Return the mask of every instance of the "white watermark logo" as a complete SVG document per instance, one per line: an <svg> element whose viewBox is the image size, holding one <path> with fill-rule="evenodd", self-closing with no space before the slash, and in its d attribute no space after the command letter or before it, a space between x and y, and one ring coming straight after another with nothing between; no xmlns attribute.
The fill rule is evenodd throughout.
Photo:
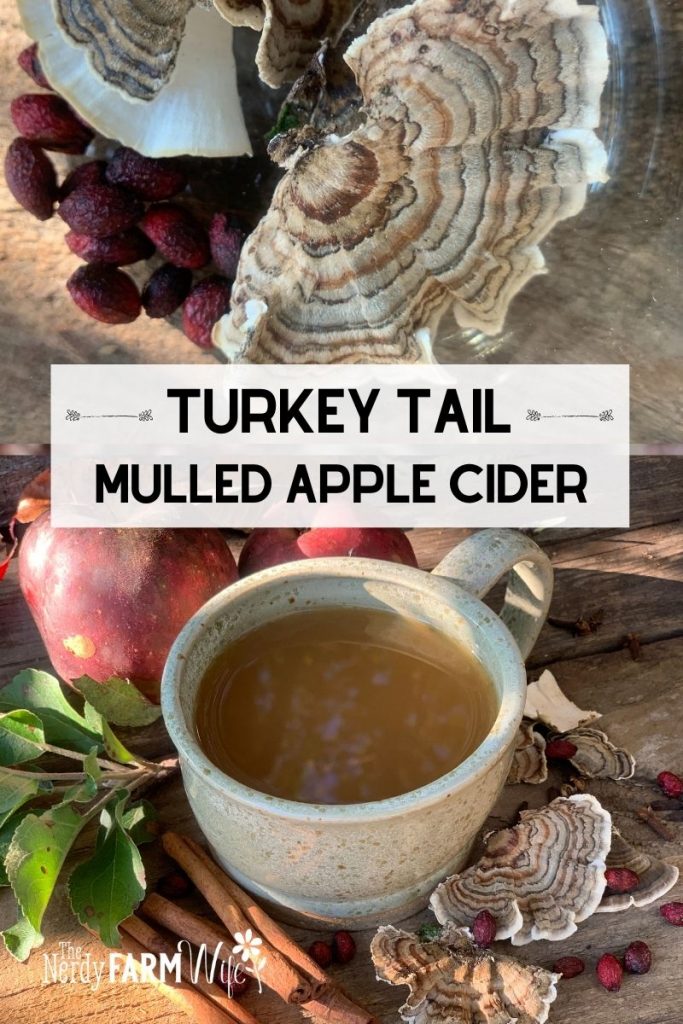
<svg viewBox="0 0 683 1024"><path fill-rule="evenodd" d="M242 933L235 933L232 948L220 942L213 948L203 944L195 948L186 939L180 939L172 955L143 952L139 958L123 951L111 950L106 958L100 960L90 951L69 941L61 941L57 952L43 954L43 984L59 984L78 983L88 985L93 992L98 991L103 983L143 983L155 981L170 984L179 983L184 979L196 984L202 974L209 983L217 983L231 996L242 987L245 978L253 976L262 992L261 973L267 959L263 952L263 940L249 929Z"/></svg>

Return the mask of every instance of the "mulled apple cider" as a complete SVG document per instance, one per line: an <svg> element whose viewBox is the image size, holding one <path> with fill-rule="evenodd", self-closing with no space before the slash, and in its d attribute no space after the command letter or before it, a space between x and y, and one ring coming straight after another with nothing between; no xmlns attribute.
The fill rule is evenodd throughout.
<svg viewBox="0 0 683 1024"><path fill-rule="evenodd" d="M197 740L210 760L230 777L261 792L288 800L322 804L346 804L376 801L410 792L450 772L474 752L491 730L499 708L491 678L469 649L425 622L392 612L365 607L327 607L301 610L263 623L235 640L215 657L199 684L195 717Z"/></svg>

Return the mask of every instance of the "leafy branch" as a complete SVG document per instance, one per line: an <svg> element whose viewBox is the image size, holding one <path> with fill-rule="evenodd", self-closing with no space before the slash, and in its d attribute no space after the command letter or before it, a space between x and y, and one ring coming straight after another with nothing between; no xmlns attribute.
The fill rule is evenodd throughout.
<svg viewBox="0 0 683 1024"><path fill-rule="evenodd" d="M138 847L153 838L154 810L146 800L131 801L133 794L169 775L176 767L175 759L156 764L130 752L113 731L112 725L137 726L151 724L161 712L125 680L113 679L102 685L84 676L73 683L85 698L81 713L68 702L56 677L29 668L0 691L0 885L10 886L17 903L18 921L2 933L7 950L22 962L44 941L41 930L44 914L74 842L89 822L99 821L94 852L71 871L67 883L71 906L79 921L97 934L108 946L120 946L118 924L133 912L145 894L145 873ZM79 763L78 771L52 767L57 758Z"/></svg>

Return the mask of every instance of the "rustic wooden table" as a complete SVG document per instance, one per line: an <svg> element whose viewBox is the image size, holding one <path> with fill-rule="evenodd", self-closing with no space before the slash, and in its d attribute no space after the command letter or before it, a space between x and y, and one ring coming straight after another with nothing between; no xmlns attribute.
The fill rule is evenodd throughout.
<svg viewBox="0 0 683 1024"><path fill-rule="evenodd" d="M601 133L609 152L610 182L592 188L582 214L558 225L543 244L549 273L536 278L514 299L503 334L493 337L456 329L445 317L436 354L442 362L507 363L627 363L631 366L633 443L682 442L681 277L683 243L680 228L683 164L680 124L680 97L683 93L683 5L680 0L598 0L612 52L612 75L604 95ZM46 442L49 430L49 372L52 363L212 363L215 357L188 342L176 325L141 317L131 325L113 327L94 322L74 307L63 285L79 263L64 245L65 226L58 217L41 224L20 209L0 179L0 378L3 384L0 406L0 442ZM220 206L262 213L272 182L272 164L246 160L203 167L197 187ZM16 64L16 55L26 44L13 0L0 0L0 151L14 135L7 108L11 98L32 88ZM245 29L236 34L236 49L243 82L242 95L256 147L275 118L277 99L254 80L253 61L255 34ZM140 283L145 279L142 264L131 271Z"/></svg>
<svg viewBox="0 0 683 1024"><path fill-rule="evenodd" d="M544 667L550 667L567 693L583 707L595 707L603 713L602 725L614 740L624 744L638 759L637 777L632 784L593 783L591 789L611 811L625 838L683 866L683 827L680 810L664 816L675 838L665 842L636 817L637 808L662 796L651 781L663 767L683 773L681 730L683 703L683 519L683 460L664 458L633 459L632 478L632 527L626 531L545 531L536 536L553 560L557 576L551 615L572 620L602 608L603 622L597 632L578 639L564 629L546 625L528 665L531 679ZM556 1024L613 1024L682 1024L680 981L683 971L682 934L663 922L655 906L614 915L597 915L580 925L576 934L562 943L537 942L515 951L522 959L549 967L561 953L585 957L589 970L577 979L562 983L549 1019ZM4 1015L15 1024L90 1024L106 1020L108 1024L179 1024L185 1019L151 988L104 983L95 994L84 984L43 984L43 951L56 952L60 941L73 942L100 959L103 951L73 923L61 886L44 924L48 940L25 967L0 952L0 996ZM14 565L0 588L0 685L25 666L48 667L45 651L20 594ZM375 982L367 953L371 933L362 933L357 958L343 970L344 985L387 1024L398 1022L397 1010L406 991ZM599 954L607 949L619 953L632 940L644 939L652 948L655 963L649 976L627 977L619 994L609 994L598 986L593 969ZM163 824L197 834L179 778L158 789L153 796ZM414 530L411 535L422 566L429 570L463 535L459 530ZM488 824L492 829L510 821L523 799L535 807L548 801L548 787L507 786ZM268 997L250 994L246 1000L263 1024L293 1024L299 1014ZM136 740L148 755L164 753L169 743L156 728ZM168 866L159 850L146 847L145 859L151 886ZM627 633L637 633L641 647L638 661L621 645ZM13 911L7 891L0 901L3 928ZM306 943L315 933L293 930ZM682 885L669 898L683 898ZM409 925L430 918L426 912Z"/></svg>

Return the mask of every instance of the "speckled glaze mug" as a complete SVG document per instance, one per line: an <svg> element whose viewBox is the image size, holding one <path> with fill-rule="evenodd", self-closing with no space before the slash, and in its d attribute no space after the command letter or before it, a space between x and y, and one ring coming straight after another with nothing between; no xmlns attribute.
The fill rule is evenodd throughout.
<svg viewBox="0 0 683 1024"><path fill-rule="evenodd" d="M405 565L352 557L304 560L263 570L229 587L209 601L184 627L168 656L160 698L167 728L179 752L183 780L191 808L217 859L241 883L283 919L298 923L314 920L357 929L400 919L424 907L435 884L464 865L473 841L505 782L524 705L526 684L523 661L531 650L547 614L552 588L552 568L545 554L528 537L511 530L484 530L465 539L430 573ZM499 711L490 733L474 753L451 772L418 789L389 799L361 804L317 805L286 800L258 792L228 777L208 760L195 738L194 709L199 683L213 658L240 635L270 620L315 606L379 608L426 621L471 650L487 669L498 697ZM505 602L499 617L480 600L505 573L509 574Z"/></svg>

